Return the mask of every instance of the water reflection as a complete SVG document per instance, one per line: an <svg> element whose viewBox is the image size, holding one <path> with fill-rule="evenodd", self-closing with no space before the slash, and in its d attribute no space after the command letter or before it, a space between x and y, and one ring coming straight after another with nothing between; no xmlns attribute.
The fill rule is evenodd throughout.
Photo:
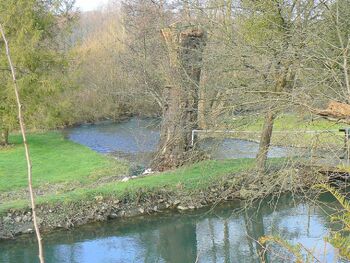
<svg viewBox="0 0 350 263"><path fill-rule="evenodd" d="M332 212L329 204L321 207L302 202L293 206L293 201L288 198L279 202L275 209L263 204L259 210L253 209L237 214L232 212L238 205L230 203L210 211L203 210L185 214L167 213L157 216L150 216L142 218L123 220L118 220L85 226L71 231L61 231L45 235L45 251L48 263L68 262L79 263L102 262L106 263L127 262L169 262L173 263L196 262L208 263L225 262L259 262L257 255L262 250L255 241L263 235L273 234L278 235L294 243L300 242L311 251L323 262L335 262L336 253L332 246L325 244L323 238L329 231L328 213ZM15 241L0 242L0 262L36 262L36 247L34 239L26 237ZM267 262L292 262L292 258L288 260L280 258L280 254L266 257Z"/></svg>

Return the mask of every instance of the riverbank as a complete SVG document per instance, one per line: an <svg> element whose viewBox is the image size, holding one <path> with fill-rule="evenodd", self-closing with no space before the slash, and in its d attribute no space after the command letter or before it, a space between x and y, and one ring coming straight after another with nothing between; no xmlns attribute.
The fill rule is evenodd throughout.
<svg viewBox="0 0 350 263"><path fill-rule="evenodd" d="M122 178L128 176L129 170L127 163L97 153L84 146L66 140L60 132L50 132L38 134L29 134L28 139L31 151L33 164L33 185L37 196L38 214L43 229L48 230L59 227L67 228L93 221L114 217L118 214L125 216L135 214L132 208L135 204L135 200L139 200L144 194L152 196L164 190L164 205L170 207L179 200L183 200L182 191L189 192L198 191L204 189L223 176L228 174L246 170L253 165L253 160L225 161L209 161L183 168L170 172L158 174L121 183ZM32 231L31 217L28 200L26 167L20 135L12 135L10 139L11 147L0 150L0 238L12 237L18 234ZM153 211L158 202L157 200L152 200L152 205L142 204L140 211ZM168 200L168 206L165 201L166 197L172 195L177 200Z"/></svg>
<svg viewBox="0 0 350 263"><path fill-rule="evenodd" d="M269 183L272 178L255 181L253 174L254 161L250 159L242 160L220 161L206 161L169 172L152 175L123 182L108 183L94 188L81 188L64 194L43 196L38 197L37 202L39 220L42 231L49 231L54 229L63 228L67 229L93 222L156 213L171 209L180 211L196 209L210 205L214 205L230 200L258 198L270 195L276 191L280 194L287 191L293 192L303 189L321 178L306 178L304 172L271 175L275 181L274 186ZM33 232L30 210L26 201L14 204L10 202L0 207L1 218L0 223L0 239L12 238L20 234ZM274 160L271 162L277 164L281 160Z"/></svg>
<svg viewBox="0 0 350 263"><path fill-rule="evenodd" d="M82 186L88 184L94 183L103 177L116 175L123 176L127 175L128 171L128 167L126 163L99 154L86 147L65 139L61 132L49 132L43 133L28 134L28 138L33 166L33 186L38 190L39 195L54 190L49 188L55 185L61 185L58 188L61 193L72 188L76 185ZM10 140L11 146L5 149L0 149L0 205L5 199L4 193L8 193L11 197L10 191L20 191L27 188L26 164L21 136L19 135L11 135Z"/></svg>
<svg viewBox="0 0 350 263"><path fill-rule="evenodd" d="M62 227L67 228L95 221L100 221L115 218L155 212L168 208L189 209L199 208L206 204L215 202L223 192L219 186L224 183L229 183L224 179L229 174L246 171L254 165L252 160L220 161L207 161L173 171L130 180L126 182L119 181L110 183L106 183L96 187L84 187L60 194L48 194L37 197L38 214L41 227L44 231ZM6 201L0 205L1 222L0 226L0 238L9 238L21 233L32 232L31 215L27 200Z"/></svg>
<svg viewBox="0 0 350 263"><path fill-rule="evenodd" d="M128 167L126 163L98 154L83 146L65 140L61 134L53 132L45 134L33 134L29 136L29 142L32 150L34 170L34 185L37 196L38 215L41 228L44 232L59 228L70 228L96 221L154 213L170 209L184 210L195 209L229 200L242 199L250 200L272 194L276 191L280 194L287 191L294 192L323 179L316 173L305 174L310 172L284 165L284 159L278 158L269 160L271 173L263 177L256 177L254 169L255 164L254 159L216 160L209 160L167 172L153 174L146 177L136 178L125 182L121 180L128 172ZM0 151L0 181L1 185L0 194L0 239L12 238L20 234L33 232L31 213L27 196L26 185L25 163L21 164L23 151L19 137L14 136L11 140L14 146L5 150Z"/></svg>

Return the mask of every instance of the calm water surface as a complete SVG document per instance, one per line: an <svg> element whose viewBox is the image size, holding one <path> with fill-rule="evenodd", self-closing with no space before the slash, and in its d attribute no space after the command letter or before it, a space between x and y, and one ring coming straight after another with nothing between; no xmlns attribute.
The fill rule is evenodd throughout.
<svg viewBox="0 0 350 263"><path fill-rule="evenodd" d="M221 206L209 211L205 210L182 214L170 212L155 216L123 220L116 220L80 227L71 231L58 231L44 236L46 259L48 263L94 263L98 262L107 263L154 262L185 263L195 262L198 256L198 262L212 263L221 262L258 262L256 255L259 249L255 241L261 236L270 234L279 235L293 244L300 243L314 253L321 262L337 262L334 247L324 242L324 237L328 234L330 226L328 213L334 212L329 208L335 205L327 201L326 205L320 206L305 202L297 202L290 198L282 198L274 208L263 203L258 211L254 209L242 213L232 211L238 208L238 204L233 202ZM0 242L0 262L28 263L37 262L35 240L31 237L24 237L14 241ZM281 251L278 256L270 254L268 262L292 262L291 259L279 258L284 255Z"/></svg>
<svg viewBox="0 0 350 263"><path fill-rule="evenodd" d="M150 118L143 119L135 117L119 123L106 122L95 125L85 125L69 129L65 131L67 137L71 140L81 144L85 145L98 152L106 154L112 154L118 157L122 158L145 165L151 160L152 154L156 151L160 133L160 119ZM199 145L209 153L213 158L218 159L247 158L255 158L259 146L257 143L244 140L232 139L228 138L224 139L208 139L200 140ZM296 149L285 147L271 147L269 151L269 157L282 157L295 155Z"/></svg>
<svg viewBox="0 0 350 263"><path fill-rule="evenodd" d="M96 151L102 153L110 153L118 151L131 154L153 152L156 148L160 134L160 122L158 119L150 118L133 118L117 123L111 122L103 122L98 124L84 125L64 130L68 138L73 141L87 146Z"/></svg>

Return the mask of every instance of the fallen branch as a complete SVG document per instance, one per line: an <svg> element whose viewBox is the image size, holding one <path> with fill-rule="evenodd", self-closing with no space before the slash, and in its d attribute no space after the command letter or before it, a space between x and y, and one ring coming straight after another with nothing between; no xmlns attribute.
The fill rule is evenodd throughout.
<svg viewBox="0 0 350 263"><path fill-rule="evenodd" d="M328 106L327 109L323 110L318 110L317 114L321 116L335 119L342 120L349 122L350 118L350 105L348 104L335 101L331 101Z"/></svg>

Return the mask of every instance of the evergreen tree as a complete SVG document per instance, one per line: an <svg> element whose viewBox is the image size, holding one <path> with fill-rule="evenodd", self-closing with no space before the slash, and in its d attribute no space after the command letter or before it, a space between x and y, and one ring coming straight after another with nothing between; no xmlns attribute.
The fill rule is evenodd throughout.
<svg viewBox="0 0 350 263"><path fill-rule="evenodd" d="M72 1L49 1L27 0L0 0L1 23L3 24L12 51L13 61L16 69L26 120L29 125L36 127L46 125L51 125L59 119L59 114L58 107L55 106L54 96L62 90L66 85L64 75L67 64L66 50L62 46L62 32L67 32L73 16L71 15ZM1 51L0 62L0 126L2 137L2 144L7 144L9 131L17 127L16 113L13 93L11 89L11 77L6 59L4 47L4 43L1 39L0 46Z"/></svg>

